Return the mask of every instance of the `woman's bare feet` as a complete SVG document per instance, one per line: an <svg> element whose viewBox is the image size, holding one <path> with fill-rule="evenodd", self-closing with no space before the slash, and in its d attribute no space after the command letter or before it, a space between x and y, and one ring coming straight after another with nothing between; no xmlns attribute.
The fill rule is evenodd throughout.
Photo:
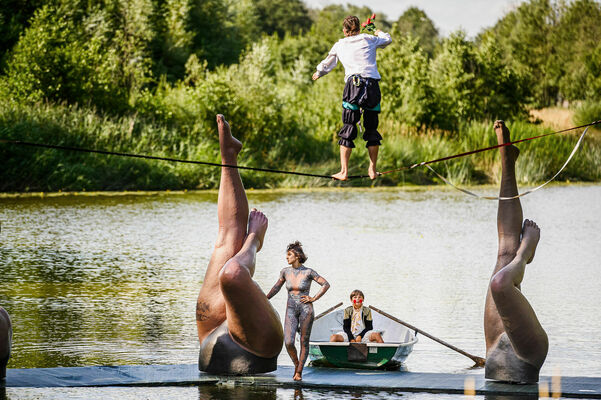
<svg viewBox="0 0 601 400"><path fill-rule="evenodd" d="M346 171L340 171L339 173L332 175L332 178L338 180L344 181L347 180L348 176L348 172Z"/></svg>
<svg viewBox="0 0 601 400"><path fill-rule="evenodd" d="M254 235L259 242L256 252L261 250L264 239L265 234L268 226L268 220L266 216L261 212L254 208L250 212L249 218L248 229L248 237Z"/></svg>
<svg viewBox="0 0 601 400"><path fill-rule="evenodd" d="M242 147L242 143L238 140L232 136L229 124L221 113L216 116L218 128L220 148L221 152L222 162L235 165L237 160L237 156L240 151Z"/></svg>
<svg viewBox="0 0 601 400"><path fill-rule="evenodd" d="M533 221L526 219L523 224L522 235L520 246L517 253L527 260L527 264L531 263L534 257L536 248L540 237L540 229L537 224Z"/></svg>
<svg viewBox="0 0 601 400"><path fill-rule="evenodd" d="M497 140L498 144L501 144L511 142L510 133L509 129L505 126L504 121L500 120L494 121L494 129L497 136ZM519 150L516 146L512 145L504 146L499 148L501 152L506 151L508 156L510 156L512 162L516 161L519 155Z"/></svg>
<svg viewBox="0 0 601 400"><path fill-rule="evenodd" d="M299 366L298 364L300 363L297 361L292 363L294 364L294 371L293 380L298 381L302 380L302 369L300 373L298 370Z"/></svg>

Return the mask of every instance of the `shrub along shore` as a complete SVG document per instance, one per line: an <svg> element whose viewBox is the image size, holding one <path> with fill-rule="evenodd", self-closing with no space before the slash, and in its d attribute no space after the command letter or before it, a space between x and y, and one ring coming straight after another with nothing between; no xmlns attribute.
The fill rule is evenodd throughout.
<svg viewBox="0 0 601 400"><path fill-rule="evenodd" d="M0 157L3 161L0 192L18 192L156 190L212 189L218 187L220 172L218 167L205 166L49 149L43 149L0 143ZM27 107L20 105L2 108L0 114L0 129L3 138L41 143L220 163L216 127L207 124L207 134L200 136L183 136L177 129L138 121L134 117L122 118L101 117L95 112L73 106L41 104ZM475 122L464 124L454 133L432 131L426 134L410 132L390 121L382 121L382 131L385 137L380 153L379 170L387 170L497 144L491 122ZM240 164L245 166L299 171L320 174L332 174L339 168L338 147L330 138L312 138L306 144L298 138L287 146L273 148L260 154L246 144L240 157ZM577 141L580 131L556 135L519 144L518 179L521 184L533 184L547 180L563 165ZM246 186L256 188L285 188L339 186L395 186L412 184L425 185L441 183L431 172L421 166L413 170L385 175L372 182L368 179L340 182L323 179L249 171L241 171ZM500 172L498 151L493 150L431 165L434 169L456 184L470 185L496 183ZM589 131L578 152L560 177L560 181L601 181L601 137L598 131ZM514 140L549 133L552 129L522 121L507 121ZM365 174L367 169L367 153L360 140L351 158L351 174ZM306 159L292 159L289 154L306 153ZM232 123L235 134L239 133L233 119ZM298 150L292 146L311 146Z"/></svg>

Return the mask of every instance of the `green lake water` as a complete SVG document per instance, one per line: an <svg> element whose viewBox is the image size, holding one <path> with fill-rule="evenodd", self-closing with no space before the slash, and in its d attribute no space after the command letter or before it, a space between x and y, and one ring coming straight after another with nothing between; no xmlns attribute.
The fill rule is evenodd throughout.
<svg viewBox="0 0 601 400"><path fill-rule="evenodd" d="M14 346L9 368L24 368L91 365L196 363L198 354L194 312L196 299L217 233L216 192L113 195L82 195L0 198L0 304L10 312L14 326ZM265 245L257 257L256 280L266 293L276 281L280 270L285 266L285 247L290 241L301 240L309 257L306 263L329 281L332 289L315 304L316 314L343 300L347 304L350 291L356 288L363 290L369 303L475 355L485 356L482 321L485 293L496 255L496 202L473 199L448 188L429 189L341 190L248 192L250 206L263 210L270 220ZM601 290L601 244L601 185L563 185L549 187L523 198L524 217L534 219L541 227L541 238L534 262L528 266L522 288L550 337L550 351L541 375L601 376ZM248 390L241 395L222 392L217 396L208 388L99 388L95 389L7 389L6 396L11 399L48 398L300 398L380 398L379 392L353 393L306 390L281 389L258 394ZM405 364L408 371L482 374L482 370L469 370L472 361L418 334L419 341ZM284 315L286 296L284 289L271 302ZM494 194L495 188L474 188L481 193ZM284 350L278 363L291 364ZM383 393L386 398L400 398L401 394ZM421 393L402 398L423 399Z"/></svg>

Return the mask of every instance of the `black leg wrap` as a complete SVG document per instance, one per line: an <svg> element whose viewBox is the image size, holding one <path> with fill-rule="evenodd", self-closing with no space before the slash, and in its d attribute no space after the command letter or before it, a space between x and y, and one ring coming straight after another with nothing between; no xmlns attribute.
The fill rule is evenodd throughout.
<svg viewBox="0 0 601 400"><path fill-rule="evenodd" d="M342 139L339 139L338 144L339 145L350 148L355 148L353 141L344 139L340 138Z"/></svg>
<svg viewBox="0 0 601 400"><path fill-rule="evenodd" d="M350 148L355 148L354 142L353 142L357 135L357 129L356 125L345 124L337 135L340 137L338 144Z"/></svg>
<svg viewBox="0 0 601 400"><path fill-rule="evenodd" d="M344 124L338 133L339 139L340 137L338 144L347 147L352 148L356 147L353 142L357 136L357 125L355 125L359 122L361 114L359 110L355 110L343 109L342 115L342 119Z"/></svg>
<svg viewBox="0 0 601 400"><path fill-rule="evenodd" d="M367 142L366 147L375 146L379 146L381 143L382 137L377 129L379 122L378 112L372 111L364 110L363 116L363 120L365 131L362 137Z"/></svg>

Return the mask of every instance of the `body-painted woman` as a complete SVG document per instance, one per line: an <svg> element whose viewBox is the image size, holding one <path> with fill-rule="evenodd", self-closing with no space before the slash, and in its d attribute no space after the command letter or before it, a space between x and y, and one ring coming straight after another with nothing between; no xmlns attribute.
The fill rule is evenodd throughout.
<svg viewBox="0 0 601 400"><path fill-rule="evenodd" d="M270 299L277 294L285 283L288 291L288 298L284 326L284 338L286 348L295 366L294 380L302 380L302 371L309 352L309 340L314 318L313 302L320 298L330 287L329 283L314 270L303 265L307 258L304 253L300 242L297 241L288 245L286 259L290 266L282 269L278 280L266 297ZM311 281L316 281L322 287L314 297L310 296ZM294 344L296 331L300 331L300 356L298 355Z"/></svg>

